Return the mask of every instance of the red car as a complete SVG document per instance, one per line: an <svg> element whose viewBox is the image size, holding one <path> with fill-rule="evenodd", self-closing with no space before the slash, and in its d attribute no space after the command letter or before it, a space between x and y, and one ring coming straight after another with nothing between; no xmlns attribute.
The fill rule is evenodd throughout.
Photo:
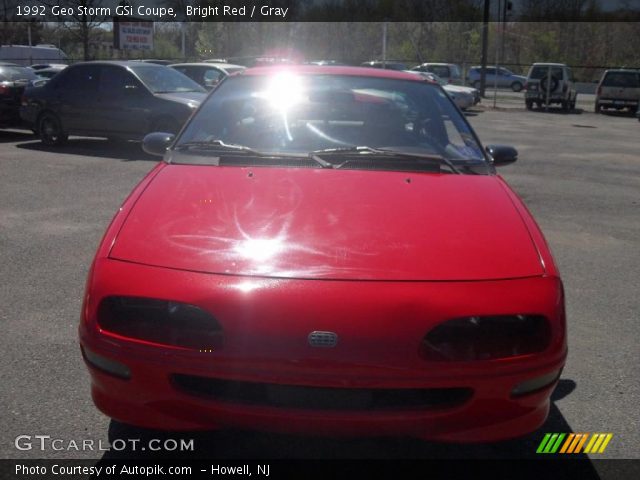
<svg viewBox="0 0 640 480"><path fill-rule="evenodd" d="M516 161L517 151L506 146L483 147L471 127L440 86L409 73L354 67L295 66L250 69L222 80L177 136L159 132L146 136L144 150L165 156L133 191L110 224L90 269L79 332L82 353L91 374L93 401L102 412L122 422L155 429L212 429L229 427L321 435L391 435L460 442L492 441L523 435L540 427L547 417L552 393L567 356L563 285L543 235L523 203L495 171L495 166Z"/></svg>

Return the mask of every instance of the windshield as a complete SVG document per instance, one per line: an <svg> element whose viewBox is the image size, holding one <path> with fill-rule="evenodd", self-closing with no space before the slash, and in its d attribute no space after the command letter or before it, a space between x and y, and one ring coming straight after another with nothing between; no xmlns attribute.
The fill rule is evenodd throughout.
<svg viewBox="0 0 640 480"><path fill-rule="evenodd" d="M605 77L602 83L603 86L617 87L638 88L640 87L640 75L635 72L608 72Z"/></svg>
<svg viewBox="0 0 640 480"><path fill-rule="evenodd" d="M543 78L548 75L549 71L551 71L551 75L562 80L563 76L563 71L562 67L558 67L556 66L552 67L548 66L534 66L529 74L529 78L532 79L539 80Z"/></svg>
<svg viewBox="0 0 640 480"><path fill-rule="evenodd" d="M143 65L130 67L132 70L151 92L157 93L194 92L207 92L201 86L183 74L169 67L156 65Z"/></svg>
<svg viewBox="0 0 640 480"><path fill-rule="evenodd" d="M256 153L278 155L307 155L328 150L344 151L355 145L421 155L436 155L452 162L486 165L482 150L465 119L440 87L421 81L339 75L301 75L280 72L272 75L228 77L205 102L193 117L176 144L175 149L183 150L187 147L218 143L245 147Z"/></svg>

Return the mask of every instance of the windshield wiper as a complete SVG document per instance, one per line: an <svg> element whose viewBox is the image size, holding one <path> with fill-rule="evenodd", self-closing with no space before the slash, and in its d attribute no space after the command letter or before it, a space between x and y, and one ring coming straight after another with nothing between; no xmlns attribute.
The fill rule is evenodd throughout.
<svg viewBox="0 0 640 480"><path fill-rule="evenodd" d="M365 155L371 154L372 155L395 156L438 161L445 164L453 173L460 174L462 173L448 158L435 154L426 154L409 152L405 152L382 148L377 148L366 146L349 146L347 147L341 147L318 150L310 152L309 156L315 159L322 155L334 155L353 154L353 153ZM331 164L333 169L337 167Z"/></svg>
<svg viewBox="0 0 640 480"><path fill-rule="evenodd" d="M310 153L308 156L317 163L323 168L336 168L336 166L330 162L328 162L324 160L317 155L316 154Z"/></svg>
<svg viewBox="0 0 640 480"><path fill-rule="evenodd" d="M260 152L246 146L226 143L221 140L209 140L207 141L196 141L186 142L175 147L178 151L190 149L196 149L227 152L231 152L246 153L255 156L263 157L292 158L305 158L304 155L294 154L272 153ZM308 158L316 162L323 168L334 168L333 164L324 160L313 154L309 154Z"/></svg>
<svg viewBox="0 0 640 480"><path fill-rule="evenodd" d="M193 148L194 149L211 150L218 151L231 152L229 151L248 153L257 156L265 156L265 154L252 149L252 148L246 146L235 144L226 143L221 140L209 140L205 141L192 141L183 143L176 146L174 149L179 151Z"/></svg>

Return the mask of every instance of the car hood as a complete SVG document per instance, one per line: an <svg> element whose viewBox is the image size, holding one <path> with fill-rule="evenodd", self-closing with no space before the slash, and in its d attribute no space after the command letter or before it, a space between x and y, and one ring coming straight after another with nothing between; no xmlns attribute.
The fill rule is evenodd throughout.
<svg viewBox="0 0 640 480"><path fill-rule="evenodd" d="M318 279L435 281L503 279L536 276L544 273L537 250L501 179L495 176L294 168L249 168L170 164L162 168L132 208L111 249L110 258L168 268L231 275Z"/></svg>
<svg viewBox="0 0 640 480"><path fill-rule="evenodd" d="M188 105L193 104L199 105L206 97L208 93L200 92L171 92L169 93L156 93L155 95L160 98L184 104Z"/></svg>

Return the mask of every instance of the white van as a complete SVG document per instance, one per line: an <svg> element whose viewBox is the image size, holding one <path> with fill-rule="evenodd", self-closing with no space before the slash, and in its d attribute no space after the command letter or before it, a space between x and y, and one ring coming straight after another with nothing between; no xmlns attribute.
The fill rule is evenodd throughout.
<svg viewBox="0 0 640 480"><path fill-rule="evenodd" d="M2 45L0 48L0 61L13 63L24 66L40 63L68 63L67 55L60 49L52 45L38 45L34 46L20 45Z"/></svg>

